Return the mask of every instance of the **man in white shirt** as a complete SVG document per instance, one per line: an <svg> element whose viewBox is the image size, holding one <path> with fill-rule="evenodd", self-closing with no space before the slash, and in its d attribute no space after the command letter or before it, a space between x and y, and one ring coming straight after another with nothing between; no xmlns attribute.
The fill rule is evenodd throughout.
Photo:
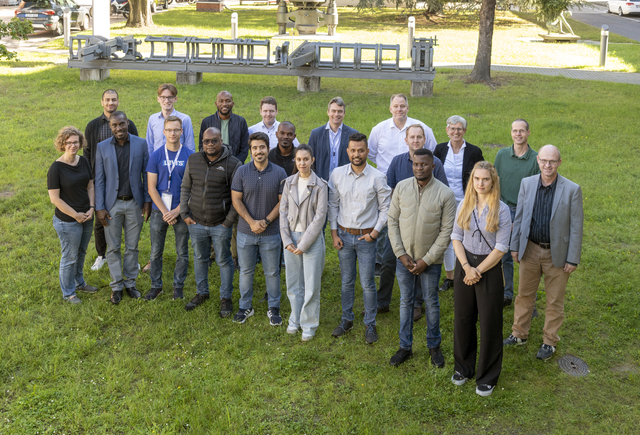
<svg viewBox="0 0 640 435"><path fill-rule="evenodd" d="M249 135L250 135L256 132L262 132L268 135L269 139L269 145L270 151L278 146L278 140L276 135L280 122L275 119L278 113L277 102L275 98L270 96L266 96L260 102L260 114L262 118L262 121L249 127ZM293 144L295 148L299 145L299 141L295 138Z"/></svg>

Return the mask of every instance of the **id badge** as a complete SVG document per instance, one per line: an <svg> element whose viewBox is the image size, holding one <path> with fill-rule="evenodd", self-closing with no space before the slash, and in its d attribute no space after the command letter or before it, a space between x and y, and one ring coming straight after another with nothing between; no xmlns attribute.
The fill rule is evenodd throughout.
<svg viewBox="0 0 640 435"><path fill-rule="evenodd" d="M168 211L172 210L171 206L172 204L172 193L167 191L168 192L162 192L161 196L163 203Z"/></svg>

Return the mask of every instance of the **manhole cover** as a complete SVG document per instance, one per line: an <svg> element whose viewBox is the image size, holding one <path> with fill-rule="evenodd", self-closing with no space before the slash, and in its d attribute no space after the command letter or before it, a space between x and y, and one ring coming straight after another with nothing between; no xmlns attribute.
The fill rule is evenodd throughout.
<svg viewBox="0 0 640 435"><path fill-rule="evenodd" d="M565 355L558 360L558 364L563 371L572 376L580 377L585 376L589 373L588 365L584 361L577 357L570 355Z"/></svg>

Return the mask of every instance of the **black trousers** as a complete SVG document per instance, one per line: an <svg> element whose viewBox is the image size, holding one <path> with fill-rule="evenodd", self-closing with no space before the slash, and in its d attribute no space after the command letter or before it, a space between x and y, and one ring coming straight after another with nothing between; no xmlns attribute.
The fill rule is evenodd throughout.
<svg viewBox="0 0 640 435"><path fill-rule="evenodd" d="M454 350L455 370L467 378L472 378L475 372L477 345L476 323L479 316L480 326L480 349L476 380L476 385L487 384L493 386L497 384L501 370L503 351L502 335L503 317L503 280L502 267L500 262L490 270L484 272L480 281L472 286L466 285L463 281L465 273L459 260L456 260L454 284ZM478 265L487 257L475 255L467 251L467 260L472 268Z"/></svg>
<svg viewBox="0 0 640 435"><path fill-rule="evenodd" d="M94 240L98 256L106 257L106 253L107 245L105 236L104 232L104 228L100 220L96 217L94 220Z"/></svg>

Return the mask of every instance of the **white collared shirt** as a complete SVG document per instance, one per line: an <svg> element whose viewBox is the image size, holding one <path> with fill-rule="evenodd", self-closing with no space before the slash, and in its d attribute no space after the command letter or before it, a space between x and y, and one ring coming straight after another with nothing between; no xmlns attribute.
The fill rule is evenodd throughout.
<svg viewBox="0 0 640 435"><path fill-rule="evenodd" d="M265 125L263 120L253 125L248 128L249 134L257 132L263 132L269 136L269 146L270 150L278 146L278 140L276 134L280 121L275 120L273 125L270 128ZM300 144L297 138L293 142L293 146L296 147Z"/></svg>
<svg viewBox="0 0 640 435"><path fill-rule="evenodd" d="M458 153L456 155L453 151L449 140L448 145L448 152L443 166L446 174L449 187L453 190L458 203L464 199L464 188L462 180L463 174L463 166L464 154L466 146L466 141L464 141Z"/></svg>
<svg viewBox="0 0 640 435"><path fill-rule="evenodd" d="M417 124L421 125L425 132L425 136L426 140L424 148L434 151L437 144L435 137L431 128L430 128L420 121L412 118L408 117L402 129L398 129L392 118L384 121L376 125L372 130L368 140L369 150L369 158L372 162L376 163L377 169L386 174L390 164L394 157L409 151L408 147L405 141L406 133L406 129L412 125Z"/></svg>

